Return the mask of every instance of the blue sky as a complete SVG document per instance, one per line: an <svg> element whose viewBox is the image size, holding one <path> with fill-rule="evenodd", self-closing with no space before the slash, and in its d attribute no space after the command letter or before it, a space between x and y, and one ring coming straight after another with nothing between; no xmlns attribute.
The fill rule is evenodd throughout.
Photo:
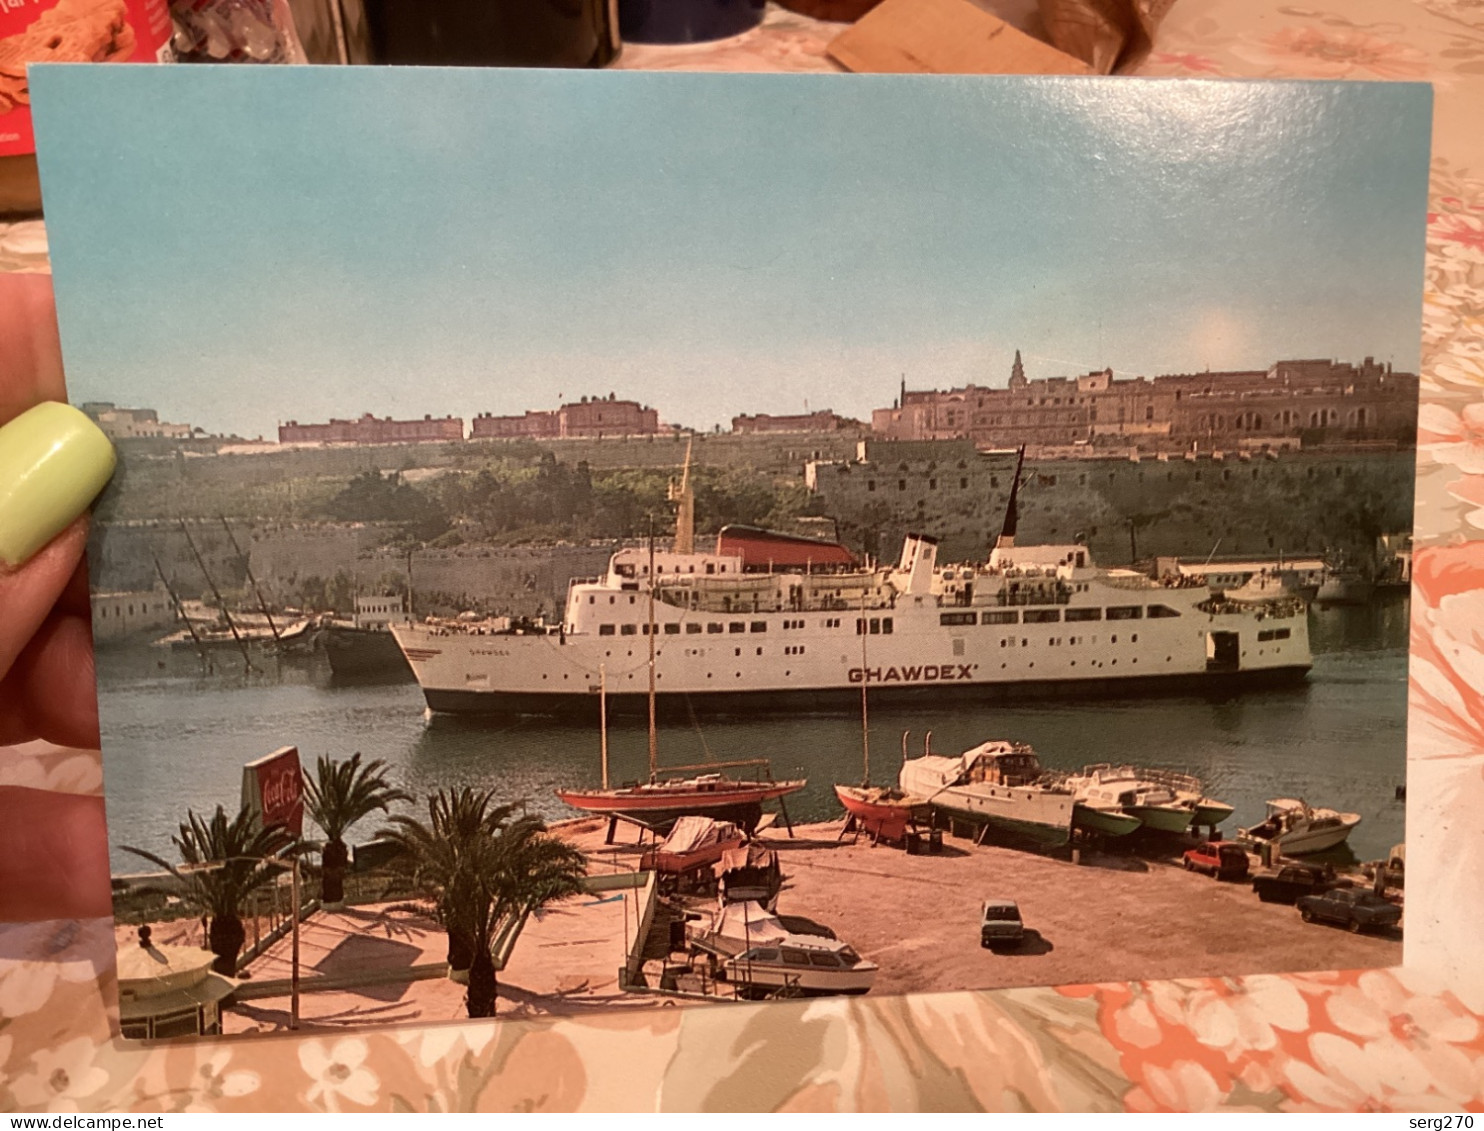
<svg viewBox="0 0 1484 1131"><path fill-rule="evenodd" d="M1376 357L1416 371L1431 93L1417 85L849 76L750 76L431 69L38 67L32 79L45 201L71 396L158 407L164 417L250 436L332 416L512 413L610 391L655 405L665 420L706 428L744 410L782 413L827 407L858 417L891 401L904 374L910 388L1004 383L1018 347L1033 378L1111 367L1121 376L1264 366L1281 357Z"/></svg>

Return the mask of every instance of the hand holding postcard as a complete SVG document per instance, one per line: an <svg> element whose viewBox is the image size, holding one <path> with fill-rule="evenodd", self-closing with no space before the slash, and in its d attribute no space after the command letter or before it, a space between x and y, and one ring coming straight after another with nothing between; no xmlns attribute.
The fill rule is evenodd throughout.
<svg viewBox="0 0 1484 1131"><path fill-rule="evenodd" d="M123 468L100 508L90 558L126 1036L239 1033L760 1000L1399 965L1401 947L1407 617L1429 91L1404 85L296 70L265 73L47 68L35 74L43 181L71 393L117 438Z"/></svg>

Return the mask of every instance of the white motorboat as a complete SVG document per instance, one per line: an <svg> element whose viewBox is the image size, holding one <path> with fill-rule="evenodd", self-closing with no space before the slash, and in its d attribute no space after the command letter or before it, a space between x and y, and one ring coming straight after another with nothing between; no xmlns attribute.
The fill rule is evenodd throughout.
<svg viewBox="0 0 1484 1131"><path fill-rule="evenodd" d="M867 993L880 967L858 955L846 942L826 936L790 932L779 919L756 902L741 902L724 905L708 925L691 928L691 942L721 956L716 977L737 986L745 996L805 996Z"/></svg>
<svg viewBox="0 0 1484 1131"><path fill-rule="evenodd" d="M1151 778L1137 767L1097 764L1085 767L1081 774L1070 775L1065 781L1080 804L1106 810L1112 809L1138 819L1143 827L1162 832L1183 833L1190 828L1196 812L1196 803L1179 797L1172 788Z"/></svg>
<svg viewBox="0 0 1484 1131"><path fill-rule="evenodd" d="M1279 854L1291 856L1318 853L1337 846L1347 839L1351 831L1362 820L1358 814L1338 812L1334 809L1313 807L1301 799L1274 799L1267 802L1267 818L1259 825L1238 830L1238 840L1256 846L1270 843Z"/></svg>

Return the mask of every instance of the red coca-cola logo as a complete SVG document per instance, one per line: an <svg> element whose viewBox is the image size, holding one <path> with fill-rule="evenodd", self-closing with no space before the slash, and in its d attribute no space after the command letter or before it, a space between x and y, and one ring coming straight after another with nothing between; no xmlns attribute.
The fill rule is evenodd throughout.
<svg viewBox="0 0 1484 1131"><path fill-rule="evenodd" d="M296 837L302 833L303 817L303 775L297 747L287 747L271 756L249 765L252 776L249 780L254 787L255 796L248 801L261 815L264 826L281 825Z"/></svg>

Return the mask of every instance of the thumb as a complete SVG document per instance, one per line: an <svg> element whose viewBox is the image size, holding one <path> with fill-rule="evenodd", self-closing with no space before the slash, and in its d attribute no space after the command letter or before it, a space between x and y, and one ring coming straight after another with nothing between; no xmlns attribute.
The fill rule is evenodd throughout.
<svg viewBox="0 0 1484 1131"><path fill-rule="evenodd" d="M50 612L76 568L86 546L86 524L78 521L112 474L116 458L111 444L95 424L75 408L56 402L46 402L30 408L0 428L0 680Z"/></svg>

